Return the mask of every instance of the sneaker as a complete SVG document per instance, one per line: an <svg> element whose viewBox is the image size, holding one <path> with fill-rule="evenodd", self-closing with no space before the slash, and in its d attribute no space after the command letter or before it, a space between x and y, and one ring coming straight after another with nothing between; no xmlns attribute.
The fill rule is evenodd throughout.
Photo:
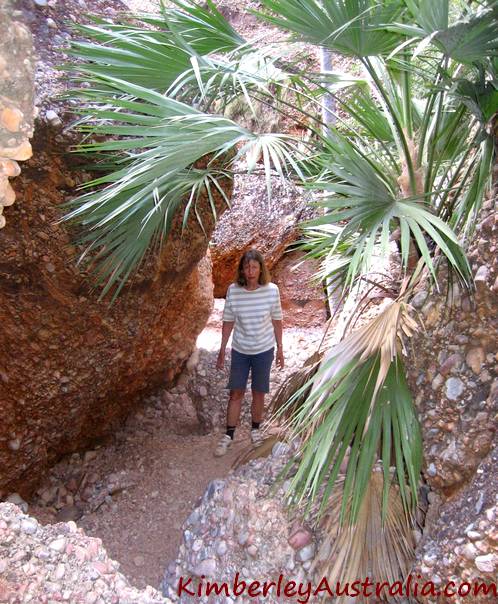
<svg viewBox="0 0 498 604"><path fill-rule="evenodd" d="M251 436L250 434L251 441L253 445L258 446L263 442L264 438L261 430L259 429L251 429Z"/></svg>
<svg viewBox="0 0 498 604"><path fill-rule="evenodd" d="M226 454L228 449L232 444L232 440L230 436L226 434L224 434L220 439L214 453L214 456L219 457L220 457Z"/></svg>

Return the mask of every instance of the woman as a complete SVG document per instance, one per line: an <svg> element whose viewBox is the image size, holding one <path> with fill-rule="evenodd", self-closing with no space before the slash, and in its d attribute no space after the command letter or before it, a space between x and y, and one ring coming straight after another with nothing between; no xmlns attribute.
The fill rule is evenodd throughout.
<svg viewBox="0 0 498 604"><path fill-rule="evenodd" d="M225 454L232 443L240 415L241 405L245 393L249 371L251 371L252 409L252 420L251 439L254 444L259 444L262 439L260 430L264 409L265 394L269 392L269 379L271 366L274 356L274 348L276 339L276 363L279 368L284 368L284 358L282 344L282 314L278 287L270 281L270 276L261 253L256 250L249 250L242 255L238 267L236 281L228 287L223 315L222 340L216 366L220 370L224 368L226 347L233 329L232 353L229 382L227 387L230 391L227 413L226 432L221 438L215 451L215 456L221 456Z"/></svg>

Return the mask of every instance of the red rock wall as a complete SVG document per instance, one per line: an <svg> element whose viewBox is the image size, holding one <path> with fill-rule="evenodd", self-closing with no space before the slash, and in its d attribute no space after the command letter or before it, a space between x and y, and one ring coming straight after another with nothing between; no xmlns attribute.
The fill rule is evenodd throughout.
<svg viewBox="0 0 498 604"><path fill-rule="evenodd" d="M272 280L279 286L284 320L284 327L298 327L305 328L323 325L327 319L325 296L321 285L312 279L319 268L318 262L313 262L309 260L303 261L304 253L300 252L292 252L283 255L272 271Z"/></svg>
<svg viewBox="0 0 498 604"><path fill-rule="evenodd" d="M112 306L97 300L99 292L91 292L89 276L74 262L79 252L71 243L67 224L56 224L62 214L59 204L65 200L80 177L78 172L71 173L63 160L60 134L55 142L51 130L40 127L35 133L33 159L24 165L22 175L15 180L18 202L9 208L9 215L0 242L0 495L16 490L25 494L34 486L43 470L60 455L84 447L91 441L109 432L126 414L143 392L173 379L191 353L197 336L207 321L213 301L210 260L205 257L208 242L195 217L191 216L186 233L182 237L179 220L157 264L151 260ZM208 236L214 227L208 205L201 211ZM220 213L225 203L218 198Z"/></svg>

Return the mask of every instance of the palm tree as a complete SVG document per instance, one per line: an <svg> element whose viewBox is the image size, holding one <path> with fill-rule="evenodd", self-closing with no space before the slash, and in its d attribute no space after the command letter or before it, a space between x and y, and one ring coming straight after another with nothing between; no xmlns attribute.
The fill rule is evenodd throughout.
<svg viewBox="0 0 498 604"><path fill-rule="evenodd" d="M309 255L322 260L321 277L339 288L344 298L355 296L358 316L365 310L361 287L385 287L372 273L378 258L392 257L394 241L398 249L398 272L386 291L392 302L374 319L329 348L304 381L277 399L278 415L302 444L297 468L293 466L291 501L303 503L330 524L330 498L340 493L341 505L333 526L366 526L365 517L381 509L384 526L396 527L390 510L402 511L408 528L416 503L422 458L421 436L403 365L405 343L416 327L409 300L422 278L437 288L441 268L459 286L472 290L472 277L465 251L490 178L494 145L488 128L497 106L497 3L420 0L263 0L265 11L258 15L291 36L291 40L263 47L243 39L209 1L204 8L190 0L174 0L175 8L163 8L160 16L143 16L144 26L133 22L117 25L101 21L77 28L89 41L72 43L73 62L65 67L78 86L68 94L80 101L78 129L89 137L77 150L92 155L103 176L85 185L90 190L72 202L68 218L84 227L83 241L101 264L98 275L105 295L111 287L121 288L149 249L167 237L174 212L194 212L201 192L211 199L212 190L221 191L220 180L241 169L264 172L270 196L272 173L293 180L297 185L313 189L324 214L305 225L302 245ZM303 70L297 58L301 42L355 59L360 75ZM261 110L296 116L306 136L264 131ZM342 578L358 571L359 549L368 540L365 530L329 570ZM320 115L322 98L332 93L336 120L324 130ZM251 129L232 119L234 105L245 107L255 127ZM392 564L385 576L406 572L406 564Z"/></svg>

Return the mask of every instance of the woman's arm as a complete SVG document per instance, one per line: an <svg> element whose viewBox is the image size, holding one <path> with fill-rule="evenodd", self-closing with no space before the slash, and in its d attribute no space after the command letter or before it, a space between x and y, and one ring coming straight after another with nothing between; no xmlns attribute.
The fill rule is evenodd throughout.
<svg viewBox="0 0 498 604"><path fill-rule="evenodd" d="M222 339L218 356L216 368L219 369L223 369L224 366L226 349L229 338L234 326L234 321L223 321L222 326Z"/></svg>
<svg viewBox="0 0 498 604"><path fill-rule="evenodd" d="M284 368L284 359L282 342L283 328L283 324L282 320L273 319L272 322L274 330L277 346L276 359L276 363L279 368Z"/></svg>

